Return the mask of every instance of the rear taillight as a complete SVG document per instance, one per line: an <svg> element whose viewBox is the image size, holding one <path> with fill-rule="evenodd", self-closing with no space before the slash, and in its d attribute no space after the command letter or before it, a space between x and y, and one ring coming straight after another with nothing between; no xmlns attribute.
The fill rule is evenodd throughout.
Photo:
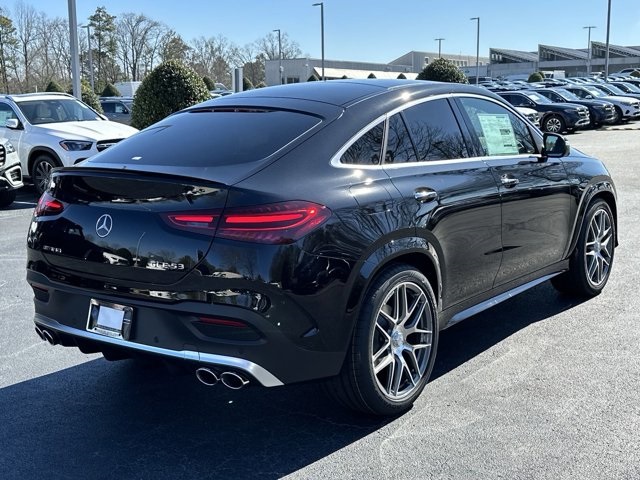
<svg viewBox="0 0 640 480"><path fill-rule="evenodd" d="M274 244L285 244L294 242L301 238L328 219L331 215L331 211L326 207L308 202L296 201L252 207L227 209L220 220L216 236L222 238L251 242Z"/></svg>
<svg viewBox="0 0 640 480"><path fill-rule="evenodd" d="M37 217L51 215L56 215L60 213L64 210L64 204L50 195L49 193L44 193L40 198L36 207L33 214Z"/></svg>
<svg viewBox="0 0 640 480"><path fill-rule="evenodd" d="M241 241L271 244L285 244L295 242L328 219L331 215L331 211L326 207L313 203L301 201L287 202L250 207L234 208L226 208L222 214L218 212L171 213L163 215L165 219L172 227L192 232L211 235L215 233L216 237Z"/></svg>

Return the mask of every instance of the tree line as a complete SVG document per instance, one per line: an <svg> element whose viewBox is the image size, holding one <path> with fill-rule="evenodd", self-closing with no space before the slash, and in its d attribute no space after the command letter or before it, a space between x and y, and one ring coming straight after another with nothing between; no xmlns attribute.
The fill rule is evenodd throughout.
<svg viewBox="0 0 640 480"><path fill-rule="evenodd" d="M113 15L104 7L98 7L79 28L79 50L82 78L88 79L92 68L96 92L101 92L106 85L124 81L140 81L158 65L166 61L175 60L191 67L201 76L229 86L231 82L231 73L234 67L243 67L245 78L255 86L265 82L265 61L279 58L278 37L273 31L247 45L239 46L222 35L195 38L188 41L167 25L140 13L129 12ZM64 85L71 85L71 55L68 20L60 17L52 18L20 0L11 11L0 6L0 93L19 93L43 91L52 80ZM283 32L281 38L283 59L300 57L302 53L298 44ZM89 44L91 44L91 62L89 62Z"/></svg>

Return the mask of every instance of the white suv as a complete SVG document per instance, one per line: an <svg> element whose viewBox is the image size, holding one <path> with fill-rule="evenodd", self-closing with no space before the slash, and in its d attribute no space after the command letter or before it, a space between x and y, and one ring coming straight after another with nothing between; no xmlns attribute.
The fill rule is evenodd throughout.
<svg viewBox="0 0 640 480"><path fill-rule="evenodd" d="M132 127L112 122L72 96L64 93L34 93L17 95L0 95L0 137L5 136L17 150L25 177L30 177L39 195L47 188L51 169L58 166L68 166L73 165L103 150L138 131Z"/></svg>

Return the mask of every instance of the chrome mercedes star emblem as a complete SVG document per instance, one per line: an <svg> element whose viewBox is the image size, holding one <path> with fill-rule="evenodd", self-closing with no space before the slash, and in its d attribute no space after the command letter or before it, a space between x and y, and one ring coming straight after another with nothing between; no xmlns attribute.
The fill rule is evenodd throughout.
<svg viewBox="0 0 640 480"><path fill-rule="evenodd" d="M99 237L103 238L109 235L112 229L113 223L112 217L108 214L104 214L99 217L96 223L96 232Z"/></svg>

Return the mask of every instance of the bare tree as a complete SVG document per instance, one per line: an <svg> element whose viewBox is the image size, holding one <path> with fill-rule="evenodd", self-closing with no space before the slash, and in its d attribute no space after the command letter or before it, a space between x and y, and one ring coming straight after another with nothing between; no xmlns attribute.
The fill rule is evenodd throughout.
<svg viewBox="0 0 640 480"><path fill-rule="evenodd" d="M260 52L260 49L256 42L255 42L233 50L233 61L235 65L243 68L243 76L250 80L253 85L257 85L265 80L265 59L264 54Z"/></svg>
<svg viewBox="0 0 640 480"><path fill-rule="evenodd" d="M224 83L228 85L231 79L231 65L233 62L234 52L236 48L226 37L219 35L220 36L207 38L203 37L196 38L191 42L190 63L193 69L201 76L208 76L214 79L215 81Z"/></svg>
<svg viewBox="0 0 640 480"><path fill-rule="evenodd" d="M117 20L118 54L126 77L133 81L141 80L142 75L143 63L150 47L149 43L152 37L153 31L159 26L158 22L150 19L143 14L125 13Z"/></svg>
<svg viewBox="0 0 640 480"><path fill-rule="evenodd" d="M32 82L32 66L38 57L40 45L39 40L39 16L36 10L31 6L21 1L16 3L15 12L15 22L16 34L20 58L20 65L16 65L15 73L21 87L21 90L26 92L30 90Z"/></svg>
<svg viewBox="0 0 640 480"><path fill-rule="evenodd" d="M267 60L274 60L279 58L279 49L278 34L271 32L264 37L256 41L256 44L261 53L262 52ZM288 59L300 57L302 53L298 43L290 39L287 33L281 33L280 40L282 51L282 59Z"/></svg>

